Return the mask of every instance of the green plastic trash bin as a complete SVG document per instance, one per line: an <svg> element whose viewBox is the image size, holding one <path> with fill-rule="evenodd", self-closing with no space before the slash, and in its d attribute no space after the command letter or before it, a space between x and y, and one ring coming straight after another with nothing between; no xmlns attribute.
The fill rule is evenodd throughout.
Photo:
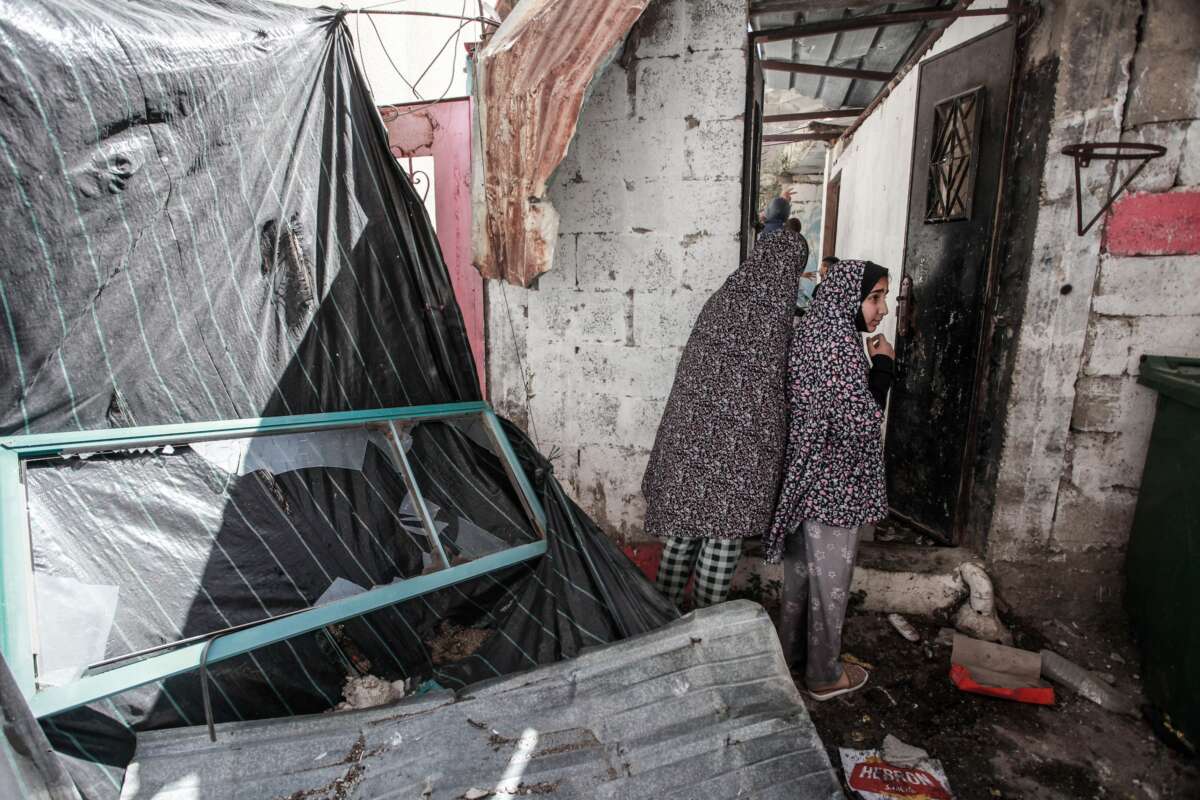
<svg viewBox="0 0 1200 800"><path fill-rule="evenodd" d="M1171 718L1172 725L1184 734L1193 745L1200 745L1200 358L1143 356L1138 381L1158 391L1158 404L1128 548L1126 606L1143 658L1142 676L1148 700Z"/></svg>

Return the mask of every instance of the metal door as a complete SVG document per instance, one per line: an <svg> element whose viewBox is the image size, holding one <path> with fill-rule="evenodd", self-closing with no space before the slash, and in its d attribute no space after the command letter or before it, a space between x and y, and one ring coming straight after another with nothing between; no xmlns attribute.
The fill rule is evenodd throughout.
<svg viewBox="0 0 1200 800"><path fill-rule="evenodd" d="M1016 28L1011 23L926 61L920 67L906 241L897 330L897 376L891 397L886 448L889 496L893 513L944 540L960 541L964 499L969 486L969 457L976 403L977 353L985 325L991 248L1003 165Z"/></svg>

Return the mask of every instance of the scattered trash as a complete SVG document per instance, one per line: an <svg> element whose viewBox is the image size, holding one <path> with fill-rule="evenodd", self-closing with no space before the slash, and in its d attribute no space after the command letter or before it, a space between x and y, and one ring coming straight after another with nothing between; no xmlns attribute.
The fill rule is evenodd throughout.
<svg viewBox="0 0 1200 800"><path fill-rule="evenodd" d="M880 749L881 756L889 764L905 767L915 767L922 761L929 758L929 753L923 749L907 744L892 734L888 734L885 738Z"/></svg>
<svg viewBox="0 0 1200 800"><path fill-rule="evenodd" d="M852 654L846 653L840 657L843 662L857 665L868 671L872 671L875 667L870 663L858 658Z"/></svg>
<svg viewBox="0 0 1200 800"><path fill-rule="evenodd" d="M956 635L953 642L950 677L959 690L1033 704L1050 705L1054 702L1054 689L1041 682L1042 656L1036 653Z"/></svg>
<svg viewBox="0 0 1200 800"><path fill-rule="evenodd" d="M1050 650L1042 649L1041 654L1041 674L1050 679L1073 690L1080 695L1110 711L1134 716L1138 713L1136 704L1130 699L1106 684L1102 678Z"/></svg>
<svg viewBox="0 0 1200 800"><path fill-rule="evenodd" d="M458 626L444 619L440 624L436 638L429 643L430 657L433 664L440 665L454 662L468 657L475 653L492 632L488 630Z"/></svg>
<svg viewBox="0 0 1200 800"><path fill-rule="evenodd" d="M939 629L936 641L940 644L948 646L952 646L954 637L957 633L954 628L943 627Z"/></svg>
<svg viewBox="0 0 1200 800"><path fill-rule="evenodd" d="M889 613L887 618L893 627L907 640L915 643L921 641L921 636L917 630L901 615L897 613Z"/></svg>
<svg viewBox="0 0 1200 800"><path fill-rule="evenodd" d="M893 750L898 751L902 759L909 760L917 753L922 753L923 757L904 765L889 761L880 750L857 750L838 748L848 787L864 800L898 800L902 798L926 798L930 800L954 800L941 762L930 758L924 752L889 736L894 741Z"/></svg>
<svg viewBox="0 0 1200 800"><path fill-rule="evenodd" d="M408 691L404 681L389 682L374 675L367 675L362 677L348 676L343 687L344 701L335 706L334 710L340 711L369 708L397 701L403 698Z"/></svg>

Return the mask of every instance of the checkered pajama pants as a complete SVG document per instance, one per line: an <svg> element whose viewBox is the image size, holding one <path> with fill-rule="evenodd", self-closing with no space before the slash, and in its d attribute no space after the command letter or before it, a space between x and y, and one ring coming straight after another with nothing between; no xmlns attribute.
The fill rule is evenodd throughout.
<svg viewBox="0 0 1200 800"><path fill-rule="evenodd" d="M694 570L696 580L693 591L696 607L705 607L723 602L727 597L733 576L741 554L742 539L690 538L670 537L666 541L656 580L658 589L678 606L682 603L685 587Z"/></svg>

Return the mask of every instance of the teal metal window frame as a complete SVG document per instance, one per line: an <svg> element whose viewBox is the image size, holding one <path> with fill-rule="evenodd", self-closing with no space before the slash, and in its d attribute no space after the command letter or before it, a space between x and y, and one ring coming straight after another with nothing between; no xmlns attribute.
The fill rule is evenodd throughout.
<svg viewBox="0 0 1200 800"><path fill-rule="evenodd" d="M60 713L151 682L177 675L398 603L545 555L547 516L492 408L484 401L435 405L59 433L0 438L0 622L0 649L35 715L40 718ZM385 429L392 444L392 452L442 569L374 588L358 595L271 618L227 632L215 632L197 641L94 674L87 674L68 685L37 689L34 655L32 546L23 466L27 459L185 444L193 442L323 430L372 424ZM477 416L495 447L540 540L493 553L459 565L450 565L401 443L399 425Z"/></svg>

